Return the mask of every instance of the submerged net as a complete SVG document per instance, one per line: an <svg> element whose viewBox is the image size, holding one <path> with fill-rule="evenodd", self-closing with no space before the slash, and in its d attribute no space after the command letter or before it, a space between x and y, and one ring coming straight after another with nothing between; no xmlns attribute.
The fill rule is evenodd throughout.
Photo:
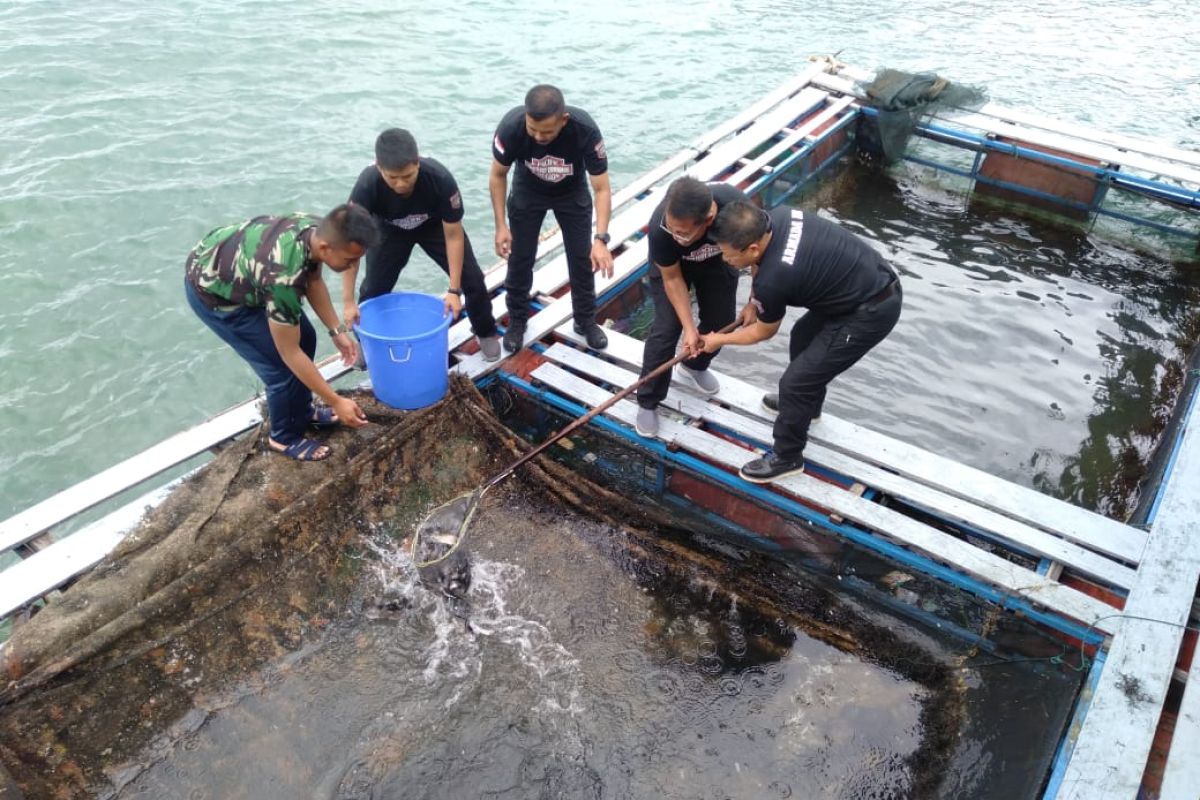
<svg viewBox="0 0 1200 800"><path fill-rule="evenodd" d="M936 113L955 110L963 111L976 110L984 105L986 98L984 91L978 88L951 82L931 72L912 73L891 69L881 69L872 81L860 87L877 112L873 117L865 117L859 132L860 151L881 159L884 164L890 164L902 158L912 133L919 123Z"/></svg>
<svg viewBox="0 0 1200 800"><path fill-rule="evenodd" d="M107 560L18 630L3 652L8 683L0 695L0 762L27 798L178 796L462 797L485 785L510 786L494 796L700 796L706 781L731 794L769 796L788 789L814 797L865 795L926 797L944 794L954 752L977 758L963 741L965 684L961 658L773 559L726 545L700 550L681 528L681 513L596 484L546 456L533 461L480 502L466 546L477 560L475 608L423 645L427 619L447 615L436 591L428 602L378 591L377 579L431 509L494 476L526 450L468 381L454 379L447 400L423 412L396 412L359 397L374 424L361 431L333 433L334 460L317 467L255 452L253 440L234 444L172 494ZM903 748L875 741L895 705L906 705ZM267 701L273 689L284 696L285 673L312 684L290 711ZM228 734L248 687L256 693L244 743ZM523 661L514 664L494 645L505 629ZM695 785L676 786L679 763L698 763ZM253 792L249 760L279 793ZM329 736L305 762L293 756L327 727ZM563 442L563 452L587 460L583 436ZM282 729L293 736L273 752L256 750ZM424 697L439 668L447 695ZM759 764L754 773L733 774L729 761ZM214 750L193 750L211 728ZM503 597L497 587L509 573L519 574ZM787 673L775 665L786 657L802 663ZM839 686L830 670L859 676ZM569 716L569 736L558 727Z"/></svg>

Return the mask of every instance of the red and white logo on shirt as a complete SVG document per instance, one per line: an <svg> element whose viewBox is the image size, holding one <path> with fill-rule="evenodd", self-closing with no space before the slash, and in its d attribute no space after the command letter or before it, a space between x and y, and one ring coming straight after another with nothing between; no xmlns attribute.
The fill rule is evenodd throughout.
<svg viewBox="0 0 1200 800"><path fill-rule="evenodd" d="M493 144L496 150L503 155L507 153L500 138L498 134L494 136Z"/></svg>
<svg viewBox="0 0 1200 800"><path fill-rule="evenodd" d="M574 165L559 157L547 155L541 158L531 159L525 162L528 169L536 177L549 183L556 183L574 175Z"/></svg>
<svg viewBox="0 0 1200 800"><path fill-rule="evenodd" d="M683 256L683 260L698 262L702 262L721 254L720 248L715 244L706 242L704 245L689 253Z"/></svg>
<svg viewBox="0 0 1200 800"><path fill-rule="evenodd" d="M602 160L607 158L606 149L604 141L602 139L594 145L594 151L597 157Z"/></svg>

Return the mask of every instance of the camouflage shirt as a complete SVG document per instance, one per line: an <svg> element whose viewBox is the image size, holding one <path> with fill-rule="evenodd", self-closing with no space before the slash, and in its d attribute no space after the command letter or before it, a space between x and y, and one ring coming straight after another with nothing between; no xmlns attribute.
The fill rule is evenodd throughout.
<svg viewBox="0 0 1200 800"><path fill-rule="evenodd" d="M197 290L202 301L211 308L234 306L264 307L269 319L288 325L298 325L302 314L301 302L311 277L318 273L321 264L310 256L306 233L314 228L319 219L310 215L298 213L279 217L260 216L243 223L217 228L205 235L189 254L186 265L186 278Z"/></svg>

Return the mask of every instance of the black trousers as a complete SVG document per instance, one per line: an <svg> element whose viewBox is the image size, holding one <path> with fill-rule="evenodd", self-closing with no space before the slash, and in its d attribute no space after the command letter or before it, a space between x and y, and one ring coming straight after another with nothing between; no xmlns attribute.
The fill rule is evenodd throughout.
<svg viewBox="0 0 1200 800"><path fill-rule="evenodd" d="M552 211L561 230L567 260L574 318L576 325L586 326L596 321L595 286L590 257L592 242L592 202L590 194L586 190L563 197L545 197L527 192L514 193L509 197L507 206L512 243L505 282L507 303L511 321L526 321L530 312L529 294L533 281L533 270L541 227L547 211Z"/></svg>
<svg viewBox="0 0 1200 800"><path fill-rule="evenodd" d="M737 275L722 262L680 268L687 288L694 289L699 312L698 329L702 334L717 331L731 323L736 317ZM677 347L683 328L677 314L666 293L663 281L656 266L651 265L649 283L655 316L644 347L641 375L646 375L675 356ZM637 393L638 405L644 408L655 408L667 396L671 375L668 371L640 387ZM698 371L706 370L717 353L704 353L681 363L689 368Z"/></svg>
<svg viewBox="0 0 1200 800"><path fill-rule="evenodd" d="M394 288L401 272L409 261L413 248L417 245L449 276L449 267L444 230L439 222L435 221L411 231L401 232L387 232L381 243L366 253L366 273L359 292L359 302L391 292ZM482 271L478 263L469 239L464 232L464 250L462 276L462 286L465 308L470 319L472 331L481 338L496 335L496 325L489 296Z"/></svg>
<svg viewBox="0 0 1200 800"><path fill-rule="evenodd" d="M894 292L890 297L872 305L867 305L847 315L830 317L809 311L797 321L791 331L789 349L791 361L779 382L779 410L773 431L775 453L783 459L799 458L807 443L808 432L812 419L819 415L826 396L827 385L837 376L853 365L891 332L899 318L902 305L902 293L897 282Z"/></svg>

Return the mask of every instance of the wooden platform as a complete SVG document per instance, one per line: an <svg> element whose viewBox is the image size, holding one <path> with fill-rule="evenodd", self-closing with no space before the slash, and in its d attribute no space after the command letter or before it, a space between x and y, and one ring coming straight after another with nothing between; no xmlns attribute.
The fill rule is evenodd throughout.
<svg viewBox="0 0 1200 800"><path fill-rule="evenodd" d="M1048 798L1132 800L1136 798L1200 574L1200 413L1194 412L1150 534L932 454L860 425L828 415L813 427L806 457L814 465L849 477L896 501L890 508L805 474L778 481L773 489L827 510L863 530L1029 604L1109 634L1105 662L1094 695L1080 713ZM612 239L618 252L614 277L596 280L598 295L638 275L647 257L643 229L669 181L684 171L702 180L726 179L736 184L758 186L831 124L861 113L855 81L866 76L825 59L803 72L615 194ZM26 559L3 571L0 581L0 618L29 604L99 561L170 487L153 490L32 556L23 545L104 502L109 502L260 423L257 402L252 400L167 440L0 523L0 552L19 552ZM529 320L527 342L542 341L546 361L532 375L549 389L593 407L633 380L640 365L642 343L610 330L605 353L586 353L572 329L566 265L557 233L541 242L533 292L544 307ZM946 122L993 137L1009 137L1178 185L1184 206L1200 207L1200 155L1150 142L1098 132L991 105ZM718 374L722 391L711 399L674 384L666 405L681 417L662 421L660 439L732 472L770 442L772 416L759 404L764 389ZM1163 798L1197 798L1200 784L1200 666L1192 664L1163 782ZM472 338L467 320L450 328L450 349L460 356L455 369L476 379L504 366L458 350ZM1128 596L1123 612L1058 580L1059 567ZM904 505L970 529L973 540L962 539L900 512ZM1056 566L1042 574L972 543L975 538ZM629 400L613 407L610 418L632 429L636 406ZM485 275L488 289L498 293L505 279L502 262ZM347 371L330 360L321 369L331 381ZM504 296L499 292L492 301L497 320L506 316ZM743 447L723 434L731 432L750 444Z"/></svg>

